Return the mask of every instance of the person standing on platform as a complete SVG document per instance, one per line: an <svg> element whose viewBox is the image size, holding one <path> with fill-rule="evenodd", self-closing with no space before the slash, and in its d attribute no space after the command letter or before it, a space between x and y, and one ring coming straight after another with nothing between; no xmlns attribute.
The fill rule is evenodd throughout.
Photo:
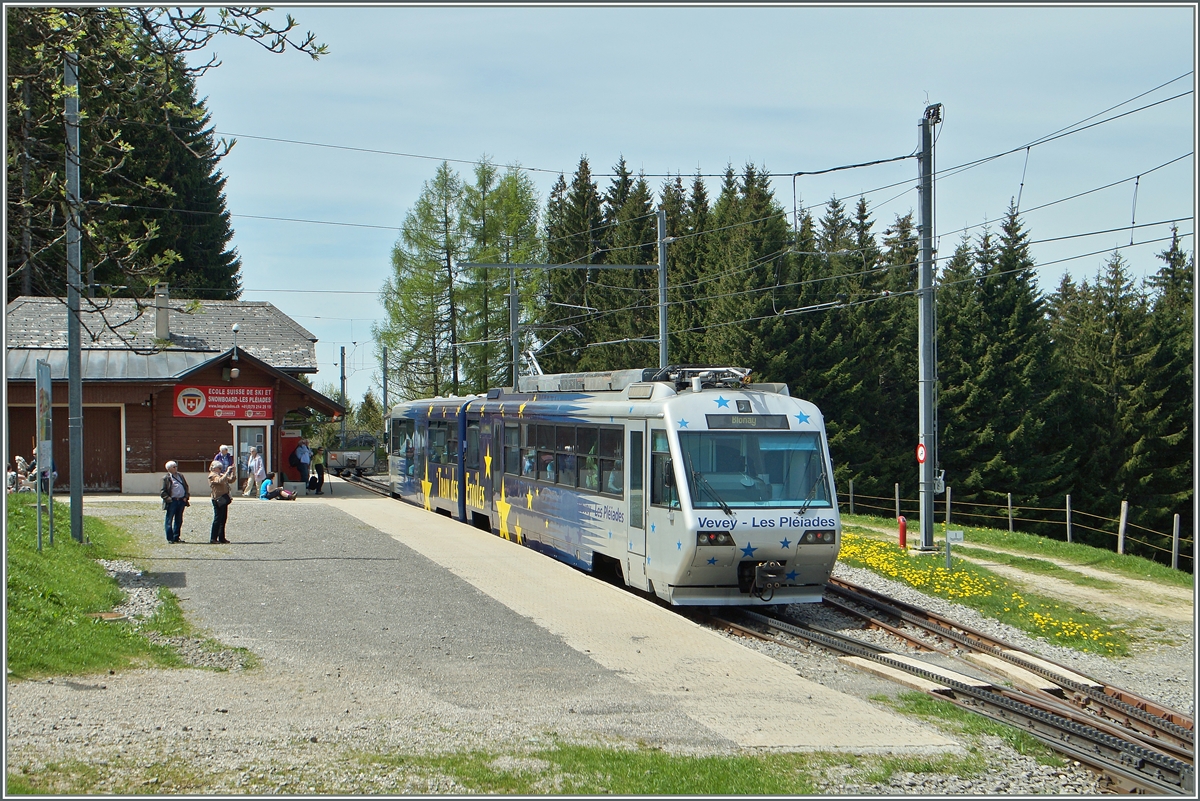
<svg viewBox="0 0 1200 801"><path fill-rule="evenodd" d="M229 505L231 504L230 483L235 480L235 472L232 466L226 468L220 460L214 459L210 466L208 478L214 511L214 516L210 534L210 543L227 543L226 534L226 525Z"/></svg>
<svg viewBox="0 0 1200 801"><path fill-rule="evenodd" d="M308 444L307 439L301 439L296 450L296 454L300 464L299 467L301 483L307 484L308 479L310 472L311 461L313 453Z"/></svg>
<svg viewBox="0 0 1200 801"><path fill-rule="evenodd" d="M220 445L218 453L213 457L213 461L217 461L221 462L225 470L232 466L233 462L233 456L228 445Z"/></svg>
<svg viewBox="0 0 1200 801"><path fill-rule="evenodd" d="M317 479L317 486L315 494L319 495L323 495L323 486L325 482L325 462L326 456L324 447L318 447L314 452L311 461L312 467L315 472Z"/></svg>
<svg viewBox="0 0 1200 801"><path fill-rule="evenodd" d="M178 472L177 463L172 460L165 463L167 472L164 476L160 495L163 501L163 508L166 512L164 525L166 538L168 543L182 543L181 532L184 507L190 506L190 493L186 480L182 474Z"/></svg>
<svg viewBox="0 0 1200 801"><path fill-rule="evenodd" d="M258 452L256 446L250 446L246 467L247 471L247 475L246 484L242 493L243 496L256 496L258 493L258 488L261 483L266 477L262 456Z"/></svg>

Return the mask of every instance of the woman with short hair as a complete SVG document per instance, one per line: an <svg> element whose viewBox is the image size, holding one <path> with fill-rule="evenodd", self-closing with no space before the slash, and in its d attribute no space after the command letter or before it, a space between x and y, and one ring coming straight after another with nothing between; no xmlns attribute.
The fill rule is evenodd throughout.
<svg viewBox="0 0 1200 801"><path fill-rule="evenodd" d="M230 485L235 479L235 471L232 465L226 467L222 461L215 459L211 463L208 477L211 492L214 511L214 516L210 536L210 543L227 543L226 534L226 526L229 506L232 500L230 492Z"/></svg>

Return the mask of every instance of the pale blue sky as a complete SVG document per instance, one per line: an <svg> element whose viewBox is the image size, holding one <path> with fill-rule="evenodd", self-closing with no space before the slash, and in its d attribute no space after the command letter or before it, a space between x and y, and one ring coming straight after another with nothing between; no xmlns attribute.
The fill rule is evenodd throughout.
<svg viewBox="0 0 1200 801"><path fill-rule="evenodd" d="M919 121L927 101L945 104L935 163L940 171L1027 144L1177 78L1174 82L1096 119L1102 119L1186 92L1182 97L1044 145L1020 152L938 181L936 223L942 257L950 255L964 227L998 219L1019 191L1023 210L1133 177L1194 150L1195 11L1187 7L494 7L299 6L278 8L330 46L330 54L315 62L300 54L272 55L247 42L226 38L215 46L224 63L198 82L219 132L242 135L222 166L248 300L270 300L318 336L319 383L338 381L338 347L346 346L349 395L356 400L380 379L369 327L383 312L377 299L403 219L438 161L258 140L264 137L467 160L481 157L555 172L532 172L543 200L558 170L570 175L586 153L594 173L607 174L622 154L636 172L716 173L751 161L772 171L780 205L792 210L792 173L909 154L917 147ZM1154 272L1163 243L1129 247L1135 181L1023 215L1033 241L1123 227L1120 232L1034 244L1043 290L1053 291L1065 268L1075 279L1094 276L1106 255L1058 261L1119 246L1138 277ZM905 185L868 195L880 234L893 218L915 208L916 161L799 179L800 202L810 206L905 180ZM1137 224L1177 219L1192 251L1196 162L1189 156L1141 178L1137 185ZM1170 235L1166 225L1136 229L1135 243ZM262 220L254 217L293 218L382 228ZM470 164L454 166L468 178Z"/></svg>

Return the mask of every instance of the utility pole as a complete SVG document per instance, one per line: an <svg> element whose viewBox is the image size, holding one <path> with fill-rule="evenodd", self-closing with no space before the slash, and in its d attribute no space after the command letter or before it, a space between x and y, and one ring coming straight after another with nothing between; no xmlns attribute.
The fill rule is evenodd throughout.
<svg viewBox="0 0 1200 801"><path fill-rule="evenodd" d="M514 392L519 391L520 338L519 323L519 304L516 280L515 269L509 269L509 307L510 337L512 349L512 387Z"/></svg>
<svg viewBox="0 0 1200 801"><path fill-rule="evenodd" d="M388 404L388 382L387 369L388 365L387 354L387 347L382 347L382 394L384 415L386 419L390 412L390 408Z"/></svg>
<svg viewBox="0 0 1200 801"><path fill-rule="evenodd" d="M340 346L340 402L344 409L341 420L340 434L341 438L340 447L345 448L346 430L346 416L347 412L346 391L345 356L345 346Z"/></svg>
<svg viewBox="0 0 1200 801"><path fill-rule="evenodd" d="M935 469L937 462L937 436L935 420L935 395L936 367L934 347L933 226L934 125L941 121L942 104L934 104L927 107L920 125L919 187L920 199L920 248L917 298L919 311L919 443L924 455L919 464L919 495L921 540L920 551L934 551L934 521Z"/></svg>
<svg viewBox="0 0 1200 801"><path fill-rule="evenodd" d="M665 369L668 365L667 320L667 299L666 210L660 206L657 212L658 258L659 308L659 367Z"/></svg>
<svg viewBox="0 0 1200 801"><path fill-rule="evenodd" d="M79 103L76 53L68 52L65 59L64 80L66 90L65 105L67 144L66 150L67 228L66 250L67 260L67 313L68 359L67 367L69 411L70 526L72 537L78 542L83 542L83 452L80 299L81 269L81 240L78 216L80 188L79 139ZM39 452L39 472L42 465Z"/></svg>

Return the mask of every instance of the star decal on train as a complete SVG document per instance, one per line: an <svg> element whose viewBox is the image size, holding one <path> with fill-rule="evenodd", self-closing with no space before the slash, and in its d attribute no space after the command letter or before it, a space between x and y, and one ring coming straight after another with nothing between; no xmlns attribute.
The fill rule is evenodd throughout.
<svg viewBox="0 0 1200 801"><path fill-rule="evenodd" d="M789 539L786 538L780 542L781 546L785 549L789 549L791 544Z"/></svg>
<svg viewBox="0 0 1200 801"><path fill-rule="evenodd" d="M682 546L682 542L681 541L677 541L677 550L681 550Z"/></svg>
<svg viewBox="0 0 1200 801"><path fill-rule="evenodd" d="M522 403L519 407L518 412L518 417L523 417L523 413L526 406L528 402L527 401Z"/></svg>
<svg viewBox="0 0 1200 801"><path fill-rule="evenodd" d="M741 549L744 556L748 558L753 557L754 551L758 549L748 543L748 545Z"/></svg>
<svg viewBox="0 0 1200 801"><path fill-rule="evenodd" d="M707 564L712 565L716 565L718 561L715 557L711 557L708 561L707 559Z"/></svg>
<svg viewBox="0 0 1200 801"><path fill-rule="evenodd" d="M719 396L715 401L718 408L728 408L729 403L728 399L724 399L723 396Z"/></svg>
<svg viewBox="0 0 1200 801"><path fill-rule="evenodd" d="M531 510L533 509L533 495L532 491L527 491L526 495L527 503L527 508Z"/></svg>
<svg viewBox="0 0 1200 801"><path fill-rule="evenodd" d="M802 412L792 416L794 416L798 421L798 423L803 424L809 422L810 416Z"/></svg>
<svg viewBox="0 0 1200 801"><path fill-rule="evenodd" d="M797 571L793 570L786 573L785 578L789 581L795 581L797 577Z"/></svg>
<svg viewBox="0 0 1200 801"><path fill-rule="evenodd" d="M680 419L679 423L679 427L682 429L688 427L689 422L685 419Z"/></svg>
<svg viewBox="0 0 1200 801"><path fill-rule="evenodd" d="M430 496L432 485L428 475L429 471L428 462L425 463L425 475L424 480L421 481L422 490L424 497L424 508L429 511L432 511Z"/></svg>
<svg viewBox="0 0 1200 801"><path fill-rule="evenodd" d="M523 544L522 529L518 521L514 527L516 538L516 542L519 544Z"/></svg>
<svg viewBox="0 0 1200 801"><path fill-rule="evenodd" d="M500 517L500 535L507 540L511 538L508 525L508 517L511 511L511 504L507 501L504 482L501 482L501 495L500 499L496 501L496 507Z"/></svg>
<svg viewBox="0 0 1200 801"><path fill-rule="evenodd" d="M485 461L485 475L490 478L492 474L491 470L491 466L492 458L490 454L490 444L485 451L484 463Z"/></svg>

